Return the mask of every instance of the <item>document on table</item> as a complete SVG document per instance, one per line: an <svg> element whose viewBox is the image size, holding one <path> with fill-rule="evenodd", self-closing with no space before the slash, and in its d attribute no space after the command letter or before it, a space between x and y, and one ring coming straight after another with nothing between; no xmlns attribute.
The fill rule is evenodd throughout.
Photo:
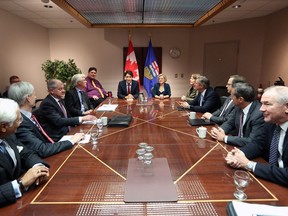
<svg viewBox="0 0 288 216"><path fill-rule="evenodd" d="M84 144L85 144L89 142L91 134L90 136L90 134L86 134L84 139L77 143ZM69 140L70 141L72 136L74 135L65 135L58 141L64 141Z"/></svg>
<svg viewBox="0 0 288 216"><path fill-rule="evenodd" d="M99 107L96 111L115 111L118 105L119 104L103 104L103 105Z"/></svg>
<svg viewBox="0 0 288 216"><path fill-rule="evenodd" d="M275 206L263 204L254 204L237 201L233 201L228 204L227 208L227 212L229 216L286 216L288 211L288 206Z"/></svg>

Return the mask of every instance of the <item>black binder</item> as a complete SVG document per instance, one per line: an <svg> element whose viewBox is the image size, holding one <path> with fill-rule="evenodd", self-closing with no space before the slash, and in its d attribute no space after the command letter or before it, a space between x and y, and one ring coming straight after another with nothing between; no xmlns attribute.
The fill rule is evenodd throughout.
<svg viewBox="0 0 288 216"><path fill-rule="evenodd" d="M211 125L215 125L215 123L213 121L201 119L190 119L188 120L190 125L194 126L198 126Z"/></svg>
<svg viewBox="0 0 288 216"><path fill-rule="evenodd" d="M108 126L113 127L129 127L130 123L132 120L132 116L130 115L116 115L118 116L113 116L109 122L108 121Z"/></svg>

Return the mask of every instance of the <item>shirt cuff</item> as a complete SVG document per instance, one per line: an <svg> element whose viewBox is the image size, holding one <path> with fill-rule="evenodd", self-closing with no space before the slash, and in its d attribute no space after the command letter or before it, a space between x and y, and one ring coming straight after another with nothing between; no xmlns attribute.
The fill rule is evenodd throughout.
<svg viewBox="0 0 288 216"><path fill-rule="evenodd" d="M224 143L228 144L227 143L228 138L227 134L224 138Z"/></svg>
<svg viewBox="0 0 288 216"><path fill-rule="evenodd" d="M17 180L15 180L11 182L12 184L12 186L14 190L16 198L18 198L22 197L22 194L18 183Z"/></svg>

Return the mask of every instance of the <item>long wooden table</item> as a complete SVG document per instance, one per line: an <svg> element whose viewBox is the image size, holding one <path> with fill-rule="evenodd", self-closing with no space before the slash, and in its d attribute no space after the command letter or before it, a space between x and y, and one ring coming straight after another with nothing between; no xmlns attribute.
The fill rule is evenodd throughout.
<svg viewBox="0 0 288 216"><path fill-rule="evenodd" d="M150 99L150 105L140 105L138 101L128 102L121 100L113 99L112 104L119 104L115 112L96 112L97 117L106 116L110 118L115 115L131 114L133 119L129 127L104 127L103 132L100 136L97 145L87 144L76 144L73 149L62 152L46 159L51 165L50 171L51 176L48 182L30 191L15 203L0 210L0 215L38 215L42 216L49 215L75 215L79 216L94 215L207 215L226 215L226 206L228 202L235 199L233 195L235 188L232 177L235 170L226 165L224 158L231 147L213 140L208 134L206 139L199 139L194 128L187 123L188 111L176 111L178 98L171 98L163 101ZM172 177L178 194L178 202L127 203L123 201L129 158L136 158L136 151L140 142L146 142L155 148L153 152L155 158L167 158ZM256 178L252 175L252 181L246 191L248 197L247 202L262 203L276 205L288 205L287 188ZM71 133L82 131L88 133L92 125L82 125L73 129Z"/></svg>

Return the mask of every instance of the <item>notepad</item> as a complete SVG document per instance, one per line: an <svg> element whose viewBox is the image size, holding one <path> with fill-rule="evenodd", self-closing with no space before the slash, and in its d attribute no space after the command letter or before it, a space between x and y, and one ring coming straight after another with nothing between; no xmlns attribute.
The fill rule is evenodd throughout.
<svg viewBox="0 0 288 216"><path fill-rule="evenodd" d="M103 104L103 105L99 107L96 111L115 111L118 105L119 104Z"/></svg>

